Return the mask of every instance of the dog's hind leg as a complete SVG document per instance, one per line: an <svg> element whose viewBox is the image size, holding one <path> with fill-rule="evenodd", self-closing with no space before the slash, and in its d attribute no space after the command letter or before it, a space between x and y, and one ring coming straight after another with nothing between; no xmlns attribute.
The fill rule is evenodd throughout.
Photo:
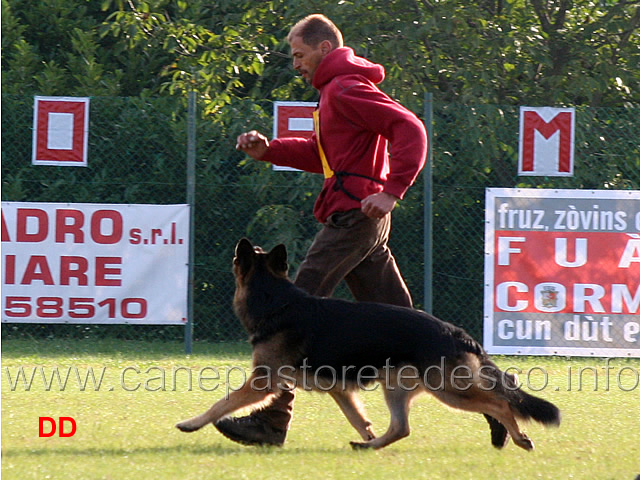
<svg viewBox="0 0 640 480"><path fill-rule="evenodd" d="M509 435L507 429L498 421L494 418L489 415L485 414L484 415L490 426L491 436L491 442L493 446L499 449L503 448L508 443L509 439Z"/></svg>
<svg viewBox="0 0 640 480"><path fill-rule="evenodd" d="M376 438L372 428L372 424L366 416L362 402L357 392L343 389L337 390L337 389L329 392L332 397L336 402L347 419L366 442Z"/></svg>
<svg viewBox="0 0 640 480"><path fill-rule="evenodd" d="M390 424L388 429L384 435L366 442L351 442L351 446L355 449L366 448L372 448L377 449L382 448L396 441L408 436L410 432L408 417L410 408L411 399L420 392L416 390L409 391L398 387L384 390L386 400L391 416Z"/></svg>
<svg viewBox="0 0 640 480"><path fill-rule="evenodd" d="M534 449L534 444L520 429L509 404L506 400L496 398L494 401L486 402L481 411L483 414L491 416L502 425L503 429L506 429L511 436L516 445L528 451ZM492 432L492 441L493 439L493 430Z"/></svg>
<svg viewBox="0 0 640 480"><path fill-rule="evenodd" d="M473 388L465 391L458 391L454 388L447 391L429 391L435 396L444 403L452 407L468 411L481 413L494 419L506 430L513 440L516 445L526 450L532 450L534 447L533 443L520 429L512 412L508 402L493 392L485 391L478 391ZM492 439L496 441L504 436L504 432L498 431L494 439L492 431Z"/></svg>

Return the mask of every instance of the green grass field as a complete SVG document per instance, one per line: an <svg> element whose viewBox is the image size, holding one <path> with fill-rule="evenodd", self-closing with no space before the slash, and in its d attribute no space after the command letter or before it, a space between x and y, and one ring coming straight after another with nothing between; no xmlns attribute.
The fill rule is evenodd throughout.
<svg viewBox="0 0 640 480"><path fill-rule="evenodd" d="M224 395L226 377L231 387L237 387L249 365L249 349L245 344L196 345L194 355L185 356L179 344L102 341L13 340L2 342L2 478L7 479L250 479L493 479L597 479L634 480L640 472L640 387L638 383L639 360L586 358L496 357L501 368L520 369L520 380L536 394L557 404L564 414L560 429L546 429L534 423L522 426L537 446L530 454L510 443L502 452L490 446L488 426L481 415L451 410L427 395L418 398L411 412L412 435L380 451L353 451L347 442L359 439L328 395L299 392L291 430L284 448L251 448L227 441L212 426L188 435L174 429L175 422L199 413ZM74 417L78 429L73 437L38 438L39 417ZM362 393L377 433L386 431L388 416L380 391Z"/></svg>

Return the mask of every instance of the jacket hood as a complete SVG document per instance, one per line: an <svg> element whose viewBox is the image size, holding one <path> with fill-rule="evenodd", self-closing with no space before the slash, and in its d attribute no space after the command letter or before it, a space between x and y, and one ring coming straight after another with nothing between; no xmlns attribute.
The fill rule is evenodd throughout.
<svg viewBox="0 0 640 480"><path fill-rule="evenodd" d="M364 58L356 56L353 50L348 47L342 47L334 50L327 55L321 62L314 75L312 83L315 88L319 90L336 76L345 75L360 75L365 77L375 85L383 81L385 77L385 71L383 66L378 64L373 63Z"/></svg>

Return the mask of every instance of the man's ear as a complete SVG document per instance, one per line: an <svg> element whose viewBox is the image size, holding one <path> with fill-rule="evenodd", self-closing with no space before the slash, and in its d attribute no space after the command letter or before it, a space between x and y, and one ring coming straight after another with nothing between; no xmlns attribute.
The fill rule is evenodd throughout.
<svg viewBox="0 0 640 480"><path fill-rule="evenodd" d="M330 53L333 49L333 46L329 40L323 40L320 44L320 49L323 56L325 56Z"/></svg>
<svg viewBox="0 0 640 480"><path fill-rule="evenodd" d="M234 265L238 265L240 268L240 272L244 275L246 274L253 264L255 255L254 247L248 239L242 238L238 243L235 250Z"/></svg>
<svg viewBox="0 0 640 480"><path fill-rule="evenodd" d="M273 272L281 274L286 275L288 270L287 257L287 253L285 245L279 244L272 249L268 254L267 261L269 266Z"/></svg>

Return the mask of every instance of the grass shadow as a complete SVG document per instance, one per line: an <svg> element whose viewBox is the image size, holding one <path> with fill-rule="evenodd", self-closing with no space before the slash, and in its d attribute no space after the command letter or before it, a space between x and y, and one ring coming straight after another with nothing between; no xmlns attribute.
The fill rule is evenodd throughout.
<svg viewBox="0 0 640 480"><path fill-rule="evenodd" d="M365 454L371 451L363 450L356 451L348 447L338 445L334 448L324 447L296 447L292 448L272 447L247 447L231 444L227 445L218 444L214 445L191 445L157 446L126 448L100 448L92 447L88 448L72 447L36 448L32 449L18 448L2 448L2 458L9 459L28 458L51 455L65 457L69 456L76 457L117 457L143 455L205 455L224 456L244 454L259 455L257 456L270 455L293 456L311 454L348 454L352 456L356 454Z"/></svg>

